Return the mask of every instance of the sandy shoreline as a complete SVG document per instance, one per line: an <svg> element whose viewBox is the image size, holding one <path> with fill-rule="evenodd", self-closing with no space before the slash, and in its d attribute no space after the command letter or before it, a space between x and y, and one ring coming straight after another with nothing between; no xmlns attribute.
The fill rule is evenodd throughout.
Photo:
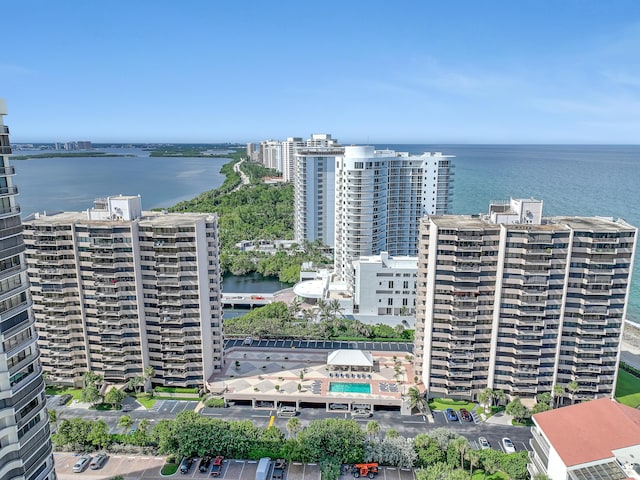
<svg viewBox="0 0 640 480"><path fill-rule="evenodd" d="M622 342L622 350L638 355L640 355L640 328L628 323L625 324Z"/></svg>

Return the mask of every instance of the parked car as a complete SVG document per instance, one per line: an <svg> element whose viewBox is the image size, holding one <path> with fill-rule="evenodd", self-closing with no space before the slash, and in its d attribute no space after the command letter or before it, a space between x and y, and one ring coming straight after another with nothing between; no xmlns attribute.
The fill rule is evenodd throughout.
<svg viewBox="0 0 640 480"><path fill-rule="evenodd" d="M224 460L224 456L216 456L212 463L210 472L210 476L212 476L216 477L221 475L223 467Z"/></svg>
<svg viewBox="0 0 640 480"><path fill-rule="evenodd" d="M456 422L458 421L458 417L456 413L453 409L449 408L447 408L445 412L446 414L446 416L449 421Z"/></svg>
<svg viewBox="0 0 640 480"><path fill-rule="evenodd" d="M205 456L200 460L198 468L200 472L205 473L208 471L211 463L212 457L210 456Z"/></svg>
<svg viewBox="0 0 640 480"><path fill-rule="evenodd" d="M57 401L58 406L63 406L67 404L73 397L71 394L65 394L59 397L58 402Z"/></svg>
<svg viewBox="0 0 640 480"><path fill-rule="evenodd" d="M461 408L459 412L460 412L460 417L465 421L470 422L473 420L472 416L468 410L464 408Z"/></svg>
<svg viewBox="0 0 640 480"><path fill-rule="evenodd" d="M106 462L109 456L105 453L100 453L94 457L90 464L90 469L95 470L102 468Z"/></svg>
<svg viewBox="0 0 640 480"><path fill-rule="evenodd" d="M515 453L516 451L515 445L513 443L509 438L506 437L502 439L502 443L505 451L507 453Z"/></svg>
<svg viewBox="0 0 640 480"><path fill-rule="evenodd" d="M251 337L246 337L243 342L243 345L248 346L252 345L253 341L253 338Z"/></svg>
<svg viewBox="0 0 640 480"><path fill-rule="evenodd" d="M282 480L284 475L284 473L286 466L286 461L280 458L275 461L273 470L272 475L272 480Z"/></svg>
<svg viewBox="0 0 640 480"><path fill-rule="evenodd" d="M280 417L293 417L297 416L298 412L296 408L297 407L289 406L282 406L278 409L277 416Z"/></svg>
<svg viewBox="0 0 640 480"><path fill-rule="evenodd" d="M367 418L371 416L372 414L370 410L368 409L356 409L351 412L351 416L357 418Z"/></svg>
<svg viewBox="0 0 640 480"><path fill-rule="evenodd" d="M224 456L216 456L211 465L210 476L212 476L216 477L221 475L223 467L224 460Z"/></svg>
<svg viewBox="0 0 640 480"><path fill-rule="evenodd" d="M84 471L91 461L92 456L88 455L82 455L77 461L72 468L73 473L80 473Z"/></svg>
<svg viewBox="0 0 640 480"><path fill-rule="evenodd" d="M184 474L188 473L192 465L193 459L190 457L183 457L183 458L179 466L179 469L182 474Z"/></svg>
<svg viewBox="0 0 640 480"><path fill-rule="evenodd" d="M478 441L479 445L482 450L489 449L490 449L490 445L488 441L485 437L479 437Z"/></svg>

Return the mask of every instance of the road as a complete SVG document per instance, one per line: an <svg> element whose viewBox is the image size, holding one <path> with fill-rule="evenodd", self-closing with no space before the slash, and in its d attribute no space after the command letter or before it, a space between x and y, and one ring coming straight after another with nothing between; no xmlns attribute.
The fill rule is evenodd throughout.
<svg viewBox="0 0 640 480"><path fill-rule="evenodd" d="M251 182L250 181L249 179L240 168L241 164L246 160L243 158L238 162L234 164L233 169L235 172L239 174L241 179L241 183L236 187L231 191L236 191L240 189L242 186L247 185Z"/></svg>
<svg viewBox="0 0 640 480"><path fill-rule="evenodd" d="M434 412L434 423L428 423L422 415L401 416L399 411L375 411L372 417L355 419L364 428L371 419L379 423L382 434L392 428L405 437L413 437L422 433L428 433L437 427L444 427L466 437L474 448L478 448L477 441L478 436L486 436L493 448L501 449L501 438L508 437L514 441L518 450L528 449L528 442L531 437L530 429L525 427L504 426L489 423L449 422L442 412ZM58 421L65 419L80 418L87 420L104 420L112 433L122 433L117 424L120 417L125 414L131 416L134 428L145 418L152 425L163 419L173 419L181 411L195 409L197 402L169 400L161 400L150 410L139 408L128 412L116 411L97 411L72 405L64 407L48 406L58 411ZM287 418L276 417L276 411L267 409L253 409L249 406L235 405L227 408L203 408L200 414L213 418L219 418L229 421L250 419L257 427L267 428L273 415L275 426L286 432ZM304 408L297 417L303 427L315 420L333 418L351 419L347 413L332 413L320 408ZM49 403L54 403L51 398Z"/></svg>

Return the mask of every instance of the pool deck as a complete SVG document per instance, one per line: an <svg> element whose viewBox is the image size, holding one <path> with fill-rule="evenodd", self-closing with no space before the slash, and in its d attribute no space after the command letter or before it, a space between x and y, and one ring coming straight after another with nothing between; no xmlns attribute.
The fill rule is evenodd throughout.
<svg viewBox="0 0 640 480"><path fill-rule="evenodd" d="M402 396L408 388L415 385L413 365L406 359L404 354L398 355L394 362L393 354L386 352L371 352L374 362L373 372L359 372L364 378L346 378L347 371L333 370L327 366L328 351L310 350L280 349L259 350L251 347L235 347L225 353L225 365L220 373L212 377L209 382L209 387L212 392L224 392L224 398L228 401L237 400L287 402L318 404L343 403L350 405L363 403L375 406L401 406ZM339 382L371 385L371 393L329 392L329 382ZM396 363L400 368L396 377L395 368ZM345 376L342 378L332 376L341 373Z"/></svg>

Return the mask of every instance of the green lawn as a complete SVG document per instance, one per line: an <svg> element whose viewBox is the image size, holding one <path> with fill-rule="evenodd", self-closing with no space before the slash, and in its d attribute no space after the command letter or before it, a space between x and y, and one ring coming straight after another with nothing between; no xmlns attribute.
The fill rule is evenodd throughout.
<svg viewBox="0 0 640 480"><path fill-rule="evenodd" d="M150 409L154 405L156 401L156 397L151 397L146 393L139 393L136 398L137 402L144 406L145 408Z"/></svg>
<svg viewBox="0 0 640 480"><path fill-rule="evenodd" d="M619 402L636 409L640 404L640 379L621 369L618 370L618 379L616 389L616 397Z"/></svg>
<svg viewBox="0 0 640 480"><path fill-rule="evenodd" d="M70 387L48 386L45 391L46 395L63 395L68 394L72 395L74 400L80 400L82 393L82 389L74 388Z"/></svg>
<svg viewBox="0 0 640 480"><path fill-rule="evenodd" d="M175 474L178 469L178 464L176 463L167 463L162 467L161 471L161 475L167 476Z"/></svg>
<svg viewBox="0 0 640 480"><path fill-rule="evenodd" d="M444 410L448 408L451 408L455 410L460 410L460 408L465 408L470 411L477 406L474 403L462 400L456 400L441 398L435 398L430 400L429 401L429 406L431 410Z"/></svg>
<svg viewBox="0 0 640 480"><path fill-rule="evenodd" d="M192 388L186 387L168 387L158 386L153 388L155 392L168 393L193 393L197 394L199 389L195 388L191 387Z"/></svg>

